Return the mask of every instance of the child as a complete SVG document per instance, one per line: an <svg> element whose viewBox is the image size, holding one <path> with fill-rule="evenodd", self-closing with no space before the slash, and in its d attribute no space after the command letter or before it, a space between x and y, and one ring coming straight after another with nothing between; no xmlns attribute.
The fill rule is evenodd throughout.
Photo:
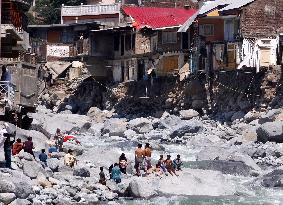
<svg viewBox="0 0 283 205"><path fill-rule="evenodd" d="M45 152L45 149L42 149L42 153L39 155L39 159L43 165L43 167L47 167L47 156Z"/></svg>

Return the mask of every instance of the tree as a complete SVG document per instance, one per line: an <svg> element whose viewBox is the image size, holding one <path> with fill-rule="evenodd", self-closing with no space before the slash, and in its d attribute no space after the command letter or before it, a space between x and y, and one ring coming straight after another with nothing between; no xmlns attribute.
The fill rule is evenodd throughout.
<svg viewBox="0 0 283 205"><path fill-rule="evenodd" d="M34 11L36 14L35 20L37 24L53 24L60 23L61 8L62 4L70 6L74 6L79 5L82 3L86 4L86 0L37 0L34 9Z"/></svg>

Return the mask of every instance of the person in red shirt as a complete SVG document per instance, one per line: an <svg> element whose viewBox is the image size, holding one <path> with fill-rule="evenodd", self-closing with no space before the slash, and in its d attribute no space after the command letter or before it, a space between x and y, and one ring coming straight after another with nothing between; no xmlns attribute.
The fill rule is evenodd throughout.
<svg viewBox="0 0 283 205"><path fill-rule="evenodd" d="M20 152L23 148L23 142L22 144L21 139L18 138L14 144L13 143L12 151L12 155L16 155L20 153Z"/></svg>

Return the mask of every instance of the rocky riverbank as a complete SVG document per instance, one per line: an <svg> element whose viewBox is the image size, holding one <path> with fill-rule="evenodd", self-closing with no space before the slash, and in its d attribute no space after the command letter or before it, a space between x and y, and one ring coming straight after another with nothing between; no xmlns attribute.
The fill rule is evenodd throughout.
<svg viewBox="0 0 283 205"><path fill-rule="evenodd" d="M245 196L251 194L246 185L269 190L283 186L282 180L283 148L283 126L282 109L273 109L266 112L232 113L225 113L215 116L201 116L194 110L183 110L175 115L164 112L159 118L151 116L142 118L121 118L116 112L91 108L87 115L65 114L59 114L40 106L38 112L31 115L33 122L30 130L22 130L17 127L17 136L24 140L28 136L32 136L36 146L36 157L42 148L46 148L46 141L54 134L57 127L66 133L73 134L81 141L81 145L69 143L64 143L64 152L70 148L74 150L79 161L75 169L70 169L63 164L64 153L59 153L48 160L48 167L44 169L37 160L33 159L29 154L21 153L13 159L12 166L14 170L0 168L0 202L7 204L93 204L110 201L123 202L119 200L125 197L150 199L162 196L211 196L215 197L226 196ZM134 149L139 142L143 143L148 142L153 146L153 161L157 161L159 154L171 154L174 158L177 154L181 154L185 167L179 177L171 176L161 178L154 176L140 178L133 176ZM103 166L106 170L113 163L117 161L119 156L123 151L131 163L126 170L129 174L124 176L121 184L117 185L110 181L104 186L98 183L99 166ZM244 183L234 182L237 177L243 179Z"/></svg>

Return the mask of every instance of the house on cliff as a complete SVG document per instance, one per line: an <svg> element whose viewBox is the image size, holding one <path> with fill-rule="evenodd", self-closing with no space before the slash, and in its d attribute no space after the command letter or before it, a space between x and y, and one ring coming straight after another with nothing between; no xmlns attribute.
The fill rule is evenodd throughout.
<svg viewBox="0 0 283 205"><path fill-rule="evenodd" d="M38 54L38 59L45 61L60 61L83 60L91 74L98 79L105 79L117 82L132 80L140 80L147 76L149 70L156 69L156 75L161 76L174 75L187 61L191 38L189 33L178 33L177 30L186 20L197 12L195 9L147 7L127 6L120 7L117 3L109 5L104 5L100 4L69 7L62 5L62 23L55 25L33 25L29 26L31 34L32 49ZM117 15L117 8L120 9Z"/></svg>
<svg viewBox="0 0 283 205"><path fill-rule="evenodd" d="M282 39L281 35L283 26L283 1L279 0L270 1L258 0L241 0L237 1L231 0L216 0L214 1L207 1L199 8L198 15L187 20L185 24L179 29L179 32L186 32L188 27L193 23L195 30L193 40L193 45L191 60L191 71L197 71L201 70L205 71L223 69L228 70L240 69L244 67L252 67L259 71L261 67L267 67L276 65L282 62Z"/></svg>

